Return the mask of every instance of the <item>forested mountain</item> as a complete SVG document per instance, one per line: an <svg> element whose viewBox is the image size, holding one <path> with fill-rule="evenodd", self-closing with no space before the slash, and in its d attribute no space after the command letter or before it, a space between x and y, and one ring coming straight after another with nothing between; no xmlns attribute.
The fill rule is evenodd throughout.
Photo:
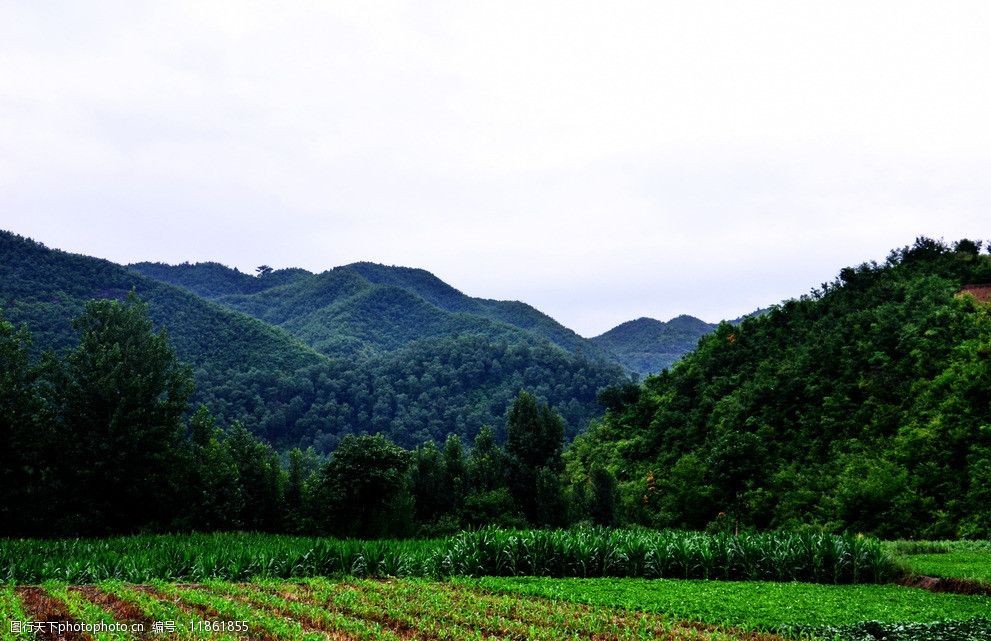
<svg viewBox="0 0 991 641"><path fill-rule="evenodd" d="M133 289L143 299L150 303L152 318L156 325L167 328L180 358L194 365L208 379L264 368L278 375L326 361L321 355L284 331L196 296L186 291L137 274L109 261L55 250L0 230L0 307L9 321L26 324L39 347L59 350L72 345L77 338L70 324L90 299L123 298Z"/></svg>
<svg viewBox="0 0 991 641"><path fill-rule="evenodd" d="M962 291L967 284L991 282L991 257L976 243L964 240L951 247L923 237L912 246L892 252L884 264L869 263L841 270L837 278L806 296L786 302L736 325L723 323L668 371L602 396L611 409L569 449L569 472L575 485L583 486L594 471L606 471L618 477L623 520L653 525L698 528L728 520L730 527L809 527L870 532L884 536L990 537L991 525L991 304Z"/></svg>
<svg viewBox="0 0 991 641"><path fill-rule="evenodd" d="M567 436L574 436L600 411L595 401L598 390L625 379L620 366L567 351L537 335L496 319L446 311L405 288L369 282L358 270L345 268L317 275L300 270L266 271L255 277L211 263L173 268L140 265L148 276L182 275L169 280L189 289L177 287L107 261L58 251L7 232L0 232L0 308L9 321L26 324L39 348L65 349L75 343L71 322L91 298L123 298L132 289L148 303L155 326L166 328L180 358L193 366L197 389L192 401L206 403L221 423L243 420L252 432L281 447L299 444L330 452L346 433L381 432L400 445L411 446L455 432L469 442L483 425L504 426L506 409L522 388L555 407L565 417Z"/></svg>
<svg viewBox="0 0 991 641"><path fill-rule="evenodd" d="M257 277L213 263L182 264L173 266L156 263L138 263L130 266L145 275L187 288L196 293L271 323L280 325L327 355L334 356L395 349L420 338L469 333L520 340L519 330L548 341L570 352L594 359L612 359L606 352L531 306L517 301L498 301L469 297L425 270L360 262L316 274L297 269L266 272Z"/></svg>
<svg viewBox="0 0 991 641"><path fill-rule="evenodd" d="M608 352L626 368L641 375L655 374L670 366L685 354L694 349L701 337L714 330L717 326L691 316L682 315L665 322L650 318L641 318L623 323L599 336L593 337L591 341Z"/></svg>

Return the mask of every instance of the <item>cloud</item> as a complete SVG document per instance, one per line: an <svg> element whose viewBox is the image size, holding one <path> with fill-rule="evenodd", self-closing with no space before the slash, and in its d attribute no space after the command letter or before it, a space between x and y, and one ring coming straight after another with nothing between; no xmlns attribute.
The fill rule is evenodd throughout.
<svg viewBox="0 0 991 641"><path fill-rule="evenodd" d="M991 163L991 86L985 81L991 8L985 3L656 3L356 3L280 2L99 3L99 7L22 2L0 6L0 225L56 246L119 260L219 260L248 270L261 262L320 270L358 259L422 266L473 295L526 300L588 335L632 317L694 313L713 321L808 291L847 264L882 256L919 235L985 237Z"/></svg>

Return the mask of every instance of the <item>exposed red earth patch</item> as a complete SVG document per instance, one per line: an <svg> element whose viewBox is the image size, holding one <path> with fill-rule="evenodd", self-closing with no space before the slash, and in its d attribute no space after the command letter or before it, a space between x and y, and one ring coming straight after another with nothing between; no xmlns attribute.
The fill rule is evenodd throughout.
<svg viewBox="0 0 991 641"><path fill-rule="evenodd" d="M30 621L46 623L37 633L35 638L41 641L92 641L92 637L87 634L67 631L63 632L49 628L48 623L78 623L75 619L70 615L65 604L60 600L53 597L42 587L17 587L16 592L22 601L25 612Z"/></svg>
<svg viewBox="0 0 991 641"><path fill-rule="evenodd" d="M957 578L948 578L913 575L900 580L899 584L908 587L914 587L937 593L949 593L965 595L991 596L991 585L980 581Z"/></svg>
<svg viewBox="0 0 991 641"><path fill-rule="evenodd" d="M991 283L985 284L975 284L963 286L959 293L972 295L979 300L983 302L987 302L991 301Z"/></svg>
<svg viewBox="0 0 991 641"><path fill-rule="evenodd" d="M116 621L126 623L141 623L144 627L145 633L133 633L136 639L150 639L152 627L154 621L143 613L140 608L94 586L80 586L70 588L73 592L78 592L93 604L111 613Z"/></svg>

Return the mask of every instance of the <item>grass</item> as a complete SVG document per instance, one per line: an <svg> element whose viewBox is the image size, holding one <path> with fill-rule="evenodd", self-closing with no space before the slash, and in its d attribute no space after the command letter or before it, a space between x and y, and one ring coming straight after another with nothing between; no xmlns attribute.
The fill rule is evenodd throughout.
<svg viewBox="0 0 991 641"><path fill-rule="evenodd" d="M913 555L907 558L907 562L913 573L929 576L945 577L969 579L991 584L991 552L978 552L955 551L941 554L931 554Z"/></svg>
<svg viewBox="0 0 991 641"><path fill-rule="evenodd" d="M679 619L696 620L719 625L732 625L754 630L775 630L798 627L841 626L872 620L890 623L927 623L987 618L991 612L991 598L985 597L930 593L923 590L892 585L825 585L802 583L734 582L624 579L596 579L488 578L460 580L466 585L501 593L557 599L599 606L616 607L667 614Z"/></svg>
<svg viewBox="0 0 991 641"><path fill-rule="evenodd" d="M916 574L930 576L969 579L991 584L991 541L976 540L978 541L894 541L886 544L889 550L895 557L901 559Z"/></svg>
<svg viewBox="0 0 991 641"><path fill-rule="evenodd" d="M247 580L254 577L289 578L318 576L393 577L509 576L689 578L724 579L792 580L831 583L884 582L900 571L886 547L875 539L854 536L772 533L734 535L691 532L581 528L566 530L503 530L488 528L437 540L362 541L252 534L169 535L67 540L0 540L0 581L27 584L55 581L76 584L115 580L137 583L161 581Z"/></svg>
<svg viewBox="0 0 991 641"><path fill-rule="evenodd" d="M21 603L14 590L13 586L0 586L0 624L3 626L0 630L0 641L27 641L33 637L27 632L13 633L10 626L10 621L26 621L27 617L24 611Z"/></svg>

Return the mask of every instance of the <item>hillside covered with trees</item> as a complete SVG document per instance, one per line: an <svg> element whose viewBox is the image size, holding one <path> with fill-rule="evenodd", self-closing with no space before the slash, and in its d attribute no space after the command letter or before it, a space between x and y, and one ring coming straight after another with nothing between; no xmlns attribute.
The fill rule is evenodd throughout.
<svg viewBox="0 0 991 641"><path fill-rule="evenodd" d="M256 277L215 263L168 265L157 263L135 263L131 268L147 276L185 288L199 295L283 328L329 356L348 356L393 350L423 338L463 333L469 333L514 341L543 339L569 352L599 360L609 360L611 355L531 306L517 301L499 301L469 297L425 270L363 262L344 266L316 274L297 269L275 270L261 266Z"/></svg>
<svg viewBox="0 0 991 641"><path fill-rule="evenodd" d="M354 361L368 369L402 353L408 378L391 369L339 372L343 360L315 352L278 328L105 262L54 252L19 238L7 238L4 270L23 270L24 251L46 269L35 280L21 279L5 300L15 314L52 300L58 312L41 325L41 336L61 336L62 303L92 295L79 285L87 276L122 288L83 303L80 313L68 320L70 339L57 351L41 351L29 328L0 319L0 519L8 535L230 529L322 533L362 537L432 535L480 525L559 526L577 522L722 530L769 529L863 532L889 537L990 537L991 527L991 307L978 283L991 283L991 258L977 242L961 241L952 246L924 238L891 254L885 262L843 269L832 283L737 323L722 323L673 367L638 384L591 385L607 413L568 445L567 402L548 402L526 388L547 390L576 357L548 342L511 344L484 334L419 340L391 351L378 351ZM307 376L314 394L343 394L370 382L391 388L377 397L384 407L420 429L391 433L388 421L359 432L350 414L332 414L333 403L304 407L295 428L308 416L338 421L349 429L323 434L325 450L279 442L241 402L252 376L228 368L229 387L197 392L202 364L185 366L178 349L206 339L198 333L203 319L232 318L241 332L255 328L281 349L314 362L276 375L262 368L259 377ZM491 375L477 363L497 361L511 373L503 413L457 406L450 399L479 400ZM154 306L163 300L183 301L185 305L156 312L171 314L186 337L161 328ZM258 340L240 353L264 368L266 343ZM428 375L431 388L446 391L439 401L418 390ZM219 417L203 397L233 414ZM561 364L544 373L533 362ZM447 402L446 413L429 411Z"/></svg>
<svg viewBox="0 0 991 641"><path fill-rule="evenodd" d="M640 375L656 374L672 366L678 359L695 348L700 338L715 329L717 325L706 322L692 316L682 315L665 322L650 318L641 318L623 323L612 329L590 340L610 354L626 368Z"/></svg>
<svg viewBox="0 0 991 641"><path fill-rule="evenodd" d="M471 449L455 434L448 435L441 450L430 440L410 452L381 435L346 435L329 457L295 447L282 455L260 440L240 421L222 426L204 405L189 413L194 384L191 370L179 361L165 331L154 331L148 306L133 291L123 300L92 300L71 323L80 338L62 354L33 355L30 334L0 317L0 536L86 535L179 530L237 530L326 533L362 537L408 535L451 531L471 524L560 525L569 521L563 483L564 422L561 416L526 392L517 395L503 424L506 446L496 442L491 429L484 426Z"/></svg>
<svg viewBox="0 0 991 641"><path fill-rule="evenodd" d="M361 264L316 275L300 270L264 271L255 277L211 263L172 268L144 266L147 276L107 261L55 250L7 232L0 232L0 306L7 320L30 330L35 351L69 349L79 337L71 323L92 299L122 299L132 290L149 304L149 314L156 327L166 329L180 360L192 366L196 386L191 402L205 404L222 424L242 420L253 434L282 449L298 445L326 453L334 449L346 434L381 433L410 448L430 439L440 443L452 432L470 443L483 425L493 425L501 439L507 410L520 389L527 389L564 415L566 435L573 436L601 411L595 400L598 390L626 379L618 364L581 353L584 340L527 306L492 303L508 318L519 309L518 325L486 315L453 312L430 301L450 307L483 305L422 272ZM573 352L541 336L540 331L577 341ZM166 273L182 275L176 286L149 276L165 278Z"/></svg>
<svg viewBox="0 0 991 641"><path fill-rule="evenodd" d="M613 476L619 481L619 515L622 522L675 527L817 528L869 532L888 537L990 537L991 528L991 305L961 291L966 284L991 282L991 258L978 243L964 240L952 245L920 237L913 246L893 251L885 262L843 269L835 280L798 299L789 300L759 316L722 324L674 367L635 386L613 389L602 397L610 410L568 450L568 471L575 486L585 485L595 474Z"/></svg>

